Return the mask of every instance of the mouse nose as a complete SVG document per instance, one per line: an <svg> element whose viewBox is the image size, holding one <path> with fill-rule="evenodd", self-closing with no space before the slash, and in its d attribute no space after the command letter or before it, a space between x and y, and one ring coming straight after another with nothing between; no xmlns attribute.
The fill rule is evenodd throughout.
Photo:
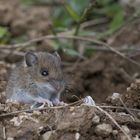
<svg viewBox="0 0 140 140"><path fill-rule="evenodd" d="M57 81L53 80L52 82L51 80L51 85L54 87L56 91L59 91L63 89L64 87L64 81Z"/></svg>

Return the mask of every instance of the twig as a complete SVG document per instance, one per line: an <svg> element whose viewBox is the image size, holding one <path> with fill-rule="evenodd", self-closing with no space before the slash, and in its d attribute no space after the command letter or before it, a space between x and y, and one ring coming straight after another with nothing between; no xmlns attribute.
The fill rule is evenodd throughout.
<svg viewBox="0 0 140 140"><path fill-rule="evenodd" d="M24 47L36 42L46 39L55 39L59 38L64 39L75 39L83 41L86 41L101 45L106 47L112 51L113 52L125 59L132 63L133 64L134 64L140 67L140 64L126 56L124 54L113 48L109 45L108 44L98 40L84 37L76 36L68 35L70 36L64 36L60 35L56 36L50 35L46 35L48 36L44 36L30 40L24 43L17 44L13 45L1 45L0 47L15 48Z"/></svg>
<svg viewBox="0 0 140 140"><path fill-rule="evenodd" d="M88 5L84 10L82 13L82 15L81 15L79 20L75 29L75 31L73 35L77 36L78 35L80 30L81 24L85 19L88 13L91 9L92 7L93 9L93 4L89 1ZM74 48L75 46L79 46L77 41L75 40L73 40L73 44ZM75 49L77 49L76 47Z"/></svg>
<svg viewBox="0 0 140 140"><path fill-rule="evenodd" d="M105 108L110 109L120 109L127 110L123 107L119 106L101 106L99 107L103 108L107 109ZM129 110L137 112L140 112L140 110L138 109L128 108Z"/></svg>
<svg viewBox="0 0 140 140"><path fill-rule="evenodd" d="M116 121L110 114L98 106L93 106L96 108L100 111L102 112L107 116L108 116L111 121L122 131L127 138L129 140L131 140L130 136L126 133Z"/></svg>
<svg viewBox="0 0 140 140"><path fill-rule="evenodd" d="M100 24L102 24L108 22L108 19L106 18L99 18L101 19L96 19L92 20L82 23L80 28L82 29L86 28Z"/></svg>
<svg viewBox="0 0 140 140"><path fill-rule="evenodd" d="M81 27L81 23L83 22L83 19L84 21L88 13L91 9L92 7L93 9L93 4L91 4L90 0L88 4L88 5L84 10L82 14L83 15L81 15L76 27L74 34L75 36L78 35L80 27Z"/></svg>
<svg viewBox="0 0 140 140"><path fill-rule="evenodd" d="M0 52L4 53L5 54L10 54L10 53L21 56L24 56L24 53L20 51L15 51L17 50L13 51L9 50L9 46L7 49L6 46L7 48L6 44L4 49L2 45L0 45L1 47L0 48ZM110 48L95 46L86 46L86 48L91 48L96 51L109 52L115 53L113 52L109 49ZM138 48L116 48L117 51L122 52L130 52L128 51L133 52L138 52L139 55L140 53L140 49Z"/></svg>
<svg viewBox="0 0 140 140"><path fill-rule="evenodd" d="M80 100L73 103L68 104L64 106L60 106L50 107L36 108L28 109L20 110L8 113L2 114L1 113L0 118L3 117L11 116L24 112L38 111L46 110L47 109L58 109L65 108L65 107L77 105L83 103L83 99Z"/></svg>
<svg viewBox="0 0 140 140"><path fill-rule="evenodd" d="M124 47L117 47L116 50L122 52L140 52L140 48L133 48L135 47L131 48L133 46L128 47L130 48L126 47L122 48ZM86 48L91 48L96 51L100 51L111 52L109 51L113 52L111 50L105 47L93 46L86 46Z"/></svg>
<svg viewBox="0 0 140 140"><path fill-rule="evenodd" d="M7 128L3 127L3 139L6 140L6 129Z"/></svg>
<svg viewBox="0 0 140 140"><path fill-rule="evenodd" d="M128 107L127 109L127 107L121 98L119 98L120 101L126 110L130 115L132 115L135 120L139 120L138 119L129 109Z"/></svg>
<svg viewBox="0 0 140 140"><path fill-rule="evenodd" d="M123 48L119 47L121 48L116 48L117 51L122 52L139 52L140 54L140 48L132 48L130 47L131 48L126 47L128 48L125 48L121 47ZM91 46L86 46L86 48L91 48L96 51L111 52L112 52L109 48L103 47L99 46L101 47L97 46L93 46L89 45ZM6 54L8 54L12 52L9 50L9 48L10 50L9 45L5 45L5 49L3 45L0 45L0 52L2 52ZM17 55L19 55L23 56L25 54L23 52L15 51L13 52L11 53L13 53Z"/></svg>

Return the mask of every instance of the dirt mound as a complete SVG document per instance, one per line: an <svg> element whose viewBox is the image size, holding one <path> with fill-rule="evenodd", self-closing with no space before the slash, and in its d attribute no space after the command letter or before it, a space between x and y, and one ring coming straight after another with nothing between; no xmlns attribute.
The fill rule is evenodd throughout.
<svg viewBox="0 0 140 140"><path fill-rule="evenodd" d="M138 137L140 133L140 126L139 122L135 122L132 117L128 114L122 113L121 111L117 111L117 109L112 110L112 112L110 109L109 113L119 124L121 126L122 130L120 130L110 118L104 114L105 113L98 110L98 109L91 106L82 105L82 106L55 108L45 109L41 111L35 111L28 113L23 113L25 112L15 114L15 116L11 115L7 116L0 116L1 120L0 129L1 139L5 134L8 139L13 138L17 140L25 139L28 140L34 139L35 140L41 139L44 140L55 140L59 139L61 140L65 139L69 140L74 139L79 140L77 139L83 140L110 139L108 140L116 139L120 140L127 139L129 136L131 140L132 137ZM13 107L14 105L8 107L8 105L4 110L4 104L3 107L3 111L2 108L2 103L1 106L1 112L11 112L11 108L15 110L19 109L19 106Z"/></svg>

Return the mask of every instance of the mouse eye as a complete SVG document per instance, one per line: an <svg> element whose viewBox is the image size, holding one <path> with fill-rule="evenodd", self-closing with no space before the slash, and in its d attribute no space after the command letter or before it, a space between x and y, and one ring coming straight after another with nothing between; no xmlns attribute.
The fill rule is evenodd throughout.
<svg viewBox="0 0 140 140"><path fill-rule="evenodd" d="M44 76L48 76L49 72L48 74L48 70L41 70L41 74Z"/></svg>

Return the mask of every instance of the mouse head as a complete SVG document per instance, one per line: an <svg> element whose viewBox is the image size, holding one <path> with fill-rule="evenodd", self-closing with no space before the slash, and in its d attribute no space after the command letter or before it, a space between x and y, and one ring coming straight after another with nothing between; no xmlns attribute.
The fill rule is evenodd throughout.
<svg viewBox="0 0 140 140"><path fill-rule="evenodd" d="M28 72L31 76L31 77L35 82L44 83L44 84L51 81L63 81L63 76L61 68L61 59L58 53L56 52L52 54L46 52L42 52L36 53L36 54L32 52L27 52L29 53L26 53L25 57L25 61L26 67L28 71Z"/></svg>

